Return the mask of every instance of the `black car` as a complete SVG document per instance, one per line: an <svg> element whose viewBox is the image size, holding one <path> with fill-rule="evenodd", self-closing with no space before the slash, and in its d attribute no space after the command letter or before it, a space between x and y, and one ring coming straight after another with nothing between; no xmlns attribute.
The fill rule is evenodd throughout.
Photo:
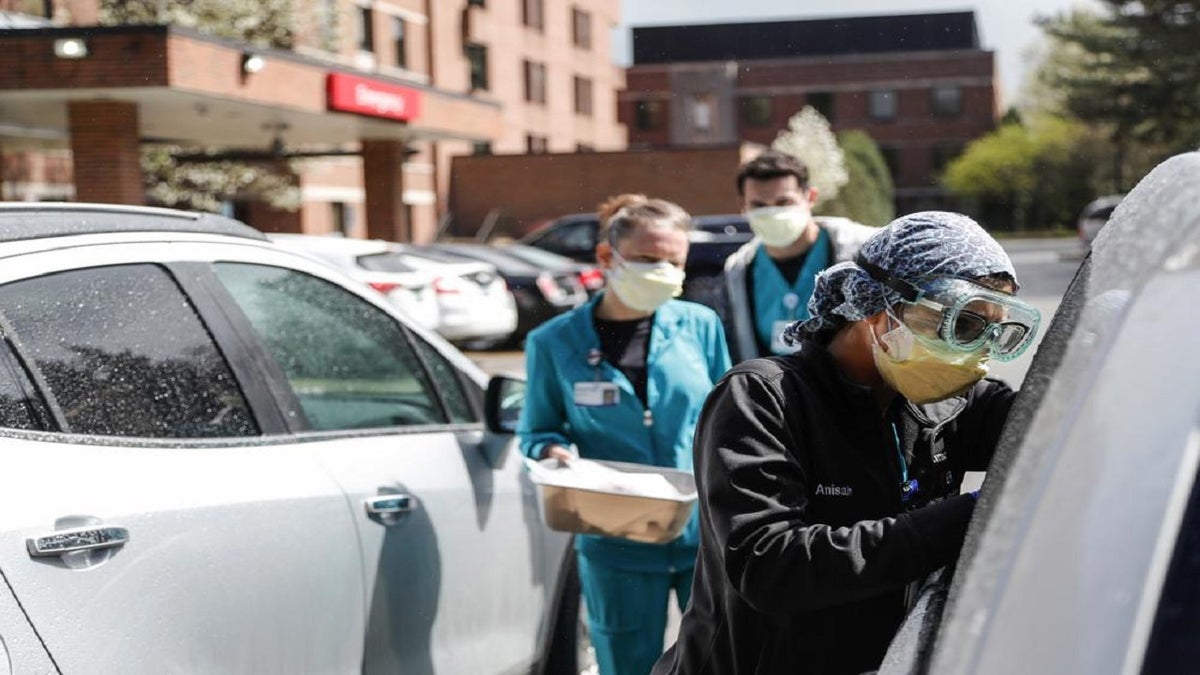
<svg viewBox="0 0 1200 675"><path fill-rule="evenodd" d="M724 260L753 237L747 220L740 214L697 216L693 219L693 229L689 233L689 251L685 266L686 276L682 298L715 307L719 304L713 298L722 291ZM559 218L546 227L524 236L520 243L546 250L584 262L594 262L599 223L596 214L574 214Z"/></svg>
<svg viewBox="0 0 1200 675"><path fill-rule="evenodd" d="M452 258L484 261L494 265L505 280L516 301L518 315L517 328L508 341L518 345L527 333L545 321L584 303L588 296L579 278L577 265L564 265L554 269L536 265L509 252L505 248L475 243L437 243L417 247L423 251L429 251Z"/></svg>
<svg viewBox="0 0 1200 675"><path fill-rule="evenodd" d="M595 264L583 262L540 248L524 244L514 243L502 247L503 252L521 259L533 265L554 273L562 271L570 271L576 273L577 277L589 296L600 290L604 285L604 274Z"/></svg>

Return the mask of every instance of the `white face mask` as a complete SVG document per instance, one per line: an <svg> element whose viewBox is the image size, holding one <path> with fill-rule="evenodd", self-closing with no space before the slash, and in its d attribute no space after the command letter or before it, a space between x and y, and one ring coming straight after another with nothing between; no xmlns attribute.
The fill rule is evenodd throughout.
<svg viewBox="0 0 1200 675"><path fill-rule="evenodd" d="M747 212L747 217L751 230L768 246L778 248L789 246L799 239L811 218L811 210L807 203L797 205L755 208Z"/></svg>
<svg viewBox="0 0 1200 675"><path fill-rule="evenodd" d="M652 312L669 300L681 294L685 275L684 271L666 261L651 263L632 262L625 260L613 250L614 261L619 263L608 272L608 284L623 304L632 309L645 312Z"/></svg>

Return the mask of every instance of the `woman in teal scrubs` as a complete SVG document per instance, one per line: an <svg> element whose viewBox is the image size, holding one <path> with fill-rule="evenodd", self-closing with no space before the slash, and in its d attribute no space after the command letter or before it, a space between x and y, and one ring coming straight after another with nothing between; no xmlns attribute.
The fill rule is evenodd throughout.
<svg viewBox="0 0 1200 675"><path fill-rule="evenodd" d="M693 429L706 396L731 363L724 333L716 312L704 306L674 299L682 289L691 217L673 202L626 194L609 202L610 208L601 212L602 229L595 256L606 272L606 289L586 304L547 323L530 333L526 340L527 398L518 429L523 453L534 459L583 457L691 470ZM646 675L662 651L670 589L674 589L682 610L689 598L699 536L694 514L679 538L665 544L648 544L601 536L577 535L575 545L591 635L602 675Z"/></svg>

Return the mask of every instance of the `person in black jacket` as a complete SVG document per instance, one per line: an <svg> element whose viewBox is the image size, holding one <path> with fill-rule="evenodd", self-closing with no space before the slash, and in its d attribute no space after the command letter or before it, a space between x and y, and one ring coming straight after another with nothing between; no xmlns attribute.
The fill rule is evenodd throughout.
<svg viewBox="0 0 1200 675"><path fill-rule="evenodd" d="M898 218L867 241L855 261L838 264L821 274L809 304L810 318L787 329L799 350L791 355L749 360L733 368L710 393L699 420L693 448L700 503L700 546L691 597L676 643L656 664L655 675L809 673L858 673L877 669L906 609L908 588L932 572L955 561L974 507L975 494L959 494L964 471L986 469L1015 395L1006 384L985 378L988 360L1015 359L1030 345L1039 325L1038 311L1013 297L1019 285L1011 262L1001 247L971 218L947 212L923 212Z"/></svg>

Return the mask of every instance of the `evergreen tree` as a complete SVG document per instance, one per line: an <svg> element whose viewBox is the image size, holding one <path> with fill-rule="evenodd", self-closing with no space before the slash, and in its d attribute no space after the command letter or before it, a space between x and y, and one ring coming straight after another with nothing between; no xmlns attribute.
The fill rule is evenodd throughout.
<svg viewBox="0 0 1200 675"><path fill-rule="evenodd" d="M843 154L848 180L833 200L819 199L818 212L825 215L843 216L868 225L883 226L895 218L894 188L891 176L883 156L874 140L865 132L858 130L848 130L837 133L836 137Z"/></svg>
<svg viewBox="0 0 1200 675"><path fill-rule="evenodd" d="M1039 74L1045 84L1056 93L1062 111L1086 122L1107 125L1118 150L1117 167L1123 159L1123 151L1132 143L1161 146L1166 155L1200 148L1200 52L1196 45L1200 34L1200 2L1182 2L1171 0L1100 0L1105 12L1098 15L1078 10L1039 20L1043 31L1060 45L1056 58L1050 60Z"/></svg>

